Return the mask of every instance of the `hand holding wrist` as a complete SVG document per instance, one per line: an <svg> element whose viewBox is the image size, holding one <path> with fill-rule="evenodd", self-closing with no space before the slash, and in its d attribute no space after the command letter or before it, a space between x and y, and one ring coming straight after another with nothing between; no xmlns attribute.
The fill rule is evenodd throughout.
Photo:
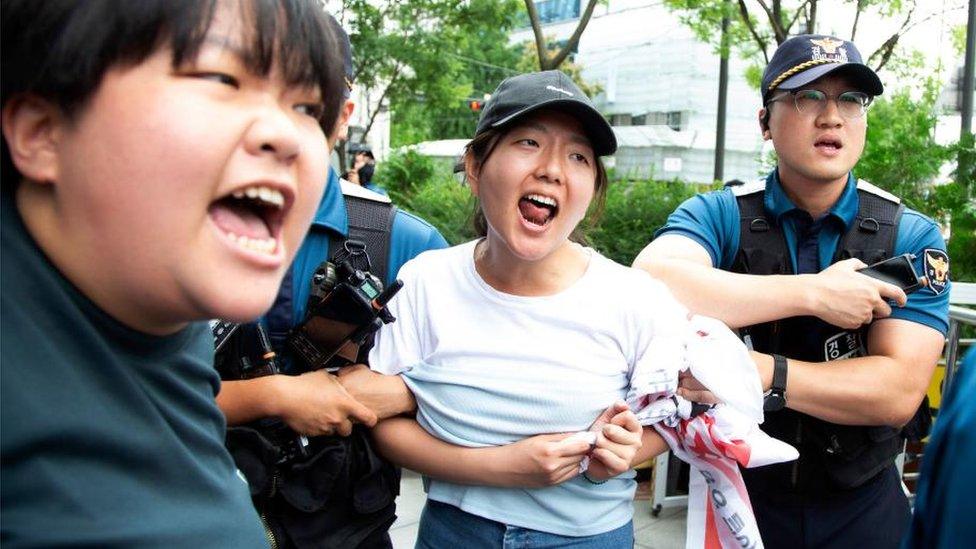
<svg viewBox="0 0 976 549"><path fill-rule="evenodd" d="M260 396L257 403L260 407L262 417L281 417L287 413L289 409L288 397L290 393L288 389L290 382L294 376L290 376L282 374L271 375L253 379L248 381L261 385Z"/></svg>

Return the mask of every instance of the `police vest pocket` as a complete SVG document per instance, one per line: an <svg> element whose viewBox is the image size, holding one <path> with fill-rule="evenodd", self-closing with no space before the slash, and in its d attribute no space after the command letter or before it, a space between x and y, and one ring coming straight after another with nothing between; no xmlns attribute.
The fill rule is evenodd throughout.
<svg viewBox="0 0 976 549"><path fill-rule="evenodd" d="M352 502L354 509L358 512L364 514L371 514L391 505L399 491L399 474L393 466L385 461L376 453L371 444L366 444L357 451L357 462L361 468L353 485Z"/></svg>
<svg viewBox="0 0 976 549"><path fill-rule="evenodd" d="M227 428L226 445L234 460L237 467L247 480L251 496L255 497L270 490L272 479L271 473L278 458L278 451L273 443L264 436L258 430L248 427L239 426Z"/></svg>
<svg viewBox="0 0 976 549"><path fill-rule="evenodd" d="M307 459L291 465L283 475L283 480L280 490L281 496L296 509L306 512L314 512L323 508L329 501L336 489L336 481L346 481L348 477L348 450L349 441L340 438L324 437L317 437L314 454Z"/></svg>

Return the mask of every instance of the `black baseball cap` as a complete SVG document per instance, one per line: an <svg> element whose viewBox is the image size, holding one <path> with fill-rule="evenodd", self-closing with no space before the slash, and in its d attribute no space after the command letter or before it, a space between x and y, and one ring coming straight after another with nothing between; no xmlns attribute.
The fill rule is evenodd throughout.
<svg viewBox="0 0 976 549"><path fill-rule="evenodd" d="M366 143L349 143L347 146L347 153L355 155L361 153L366 154L370 159L375 159L370 145Z"/></svg>
<svg viewBox="0 0 976 549"><path fill-rule="evenodd" d="M852 81L860 90L872 96L877 96L883 94L883 86L877 74L863 62L860 53L852 42L828 35L805 34L792 37L780 44L766 68L761 83L761 91L764 103L768 100L771 93L776 90L795 90L826 75L840 71Z"/></svg>
<svg viewBox="0 0 976 549"><path fill-rule="evenodd" d="M599 156L613 154L617 148L616 138L610 125L589 99L567 75L557 70L551 70L517 75L504 80L492 94L481 114L476 131L476 136L491 128L500 128L526 115L542 108L549 108L565 112L579 119L583 128L590 140L595 154Z"/></svg>

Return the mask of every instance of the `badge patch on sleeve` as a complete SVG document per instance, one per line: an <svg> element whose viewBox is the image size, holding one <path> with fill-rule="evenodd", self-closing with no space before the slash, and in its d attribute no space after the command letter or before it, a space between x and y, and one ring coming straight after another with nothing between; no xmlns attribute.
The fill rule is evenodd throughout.
<svg viewBox="0 0 976 549"><path fill-rule="evenodd" d="M824 359L828 361L851 358L866 355L859 333L855 331L844 331L828 338L824 345Z"/></svg>
<svg viewBox="0 0 976 549"><path fill-rule="evenodd" d="M928 288L937 295L945 291L949 280L949 260L948 255L944 251L936 249L924 249L924 265L925 275L928 280Z"/></svg>

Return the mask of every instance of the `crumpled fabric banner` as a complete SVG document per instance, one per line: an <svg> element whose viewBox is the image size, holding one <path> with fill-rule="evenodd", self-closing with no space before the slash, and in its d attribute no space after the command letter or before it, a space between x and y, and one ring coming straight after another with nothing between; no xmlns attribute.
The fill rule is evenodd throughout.
<svg viewBox="0 0 976 549"><path fill-rule="evenodd" d="M673 453L691 466L688 506L686 549L763 547L747 491L737 465L750 468L798 459L796 448L763 433L758 426L763 420L761 382L747 349L731 330L718 320L697 315L691 317L684 332L678 337L656 337L645 353L653 359L642 361L633 370L627 402L643 425L652 425L669 445ZM692 403L676 394L680 372L689 372L722 402L702 414L692 417Z"/></svg>

